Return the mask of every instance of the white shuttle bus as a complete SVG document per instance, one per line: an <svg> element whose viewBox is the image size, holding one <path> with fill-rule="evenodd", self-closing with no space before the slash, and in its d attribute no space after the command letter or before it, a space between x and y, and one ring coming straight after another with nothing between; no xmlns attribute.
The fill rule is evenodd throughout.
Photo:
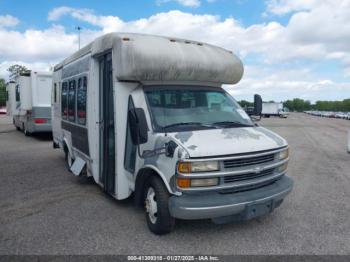
<svg viewBox="0 0 350 262"><path fill-rule="evenodd" d="M243 64L233 53L222 48L198 42L172 38L138 34L110 33L99 38L55 66L53 77L53 107L52 118L54 146L63 149L68 169L74 174L92 176L95 182L116 199L126 199L133 193L136 204L145 207L147 223L151 231L157 234L164 234L172 231L176 219L211 219L216 223L222 223L252 219L269 213L279 206L288 193L292 190L293 182L286 174L289 157L287 142L276 134L253 123L233 98L221 88L222 84L237 84L243 75ZM256 110L261 112L261 98L257 95Z"/></svg>
<svg viewBox="0 0 350 262"><path fill-rule="evenodd" d="M52 76L52 72L39 72L29 71L29 72L17 75L7 86L8 101L7 102L7 108L10 109L8 114L13 117L13 123L18 130L22 130L26 136L37 132L52 132L51 123L51 98Z"/></svg>

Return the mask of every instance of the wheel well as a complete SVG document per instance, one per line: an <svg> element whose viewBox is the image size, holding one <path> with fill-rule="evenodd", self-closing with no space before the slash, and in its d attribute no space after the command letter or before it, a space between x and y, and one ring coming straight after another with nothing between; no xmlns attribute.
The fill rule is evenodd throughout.
<svg viewBox="0 0 350 262"><path fill-rule="evenodd" d="M144 186L146 182L149 178L153 176L157 176L160 177L160 175L154 170L150 168L145 168L143 169L142 169L138 172L137 177L135 183L134 198L136 206L140 206L139 207L143 206Z"/></svg>
<svg viewBox="0 0 350 262"><path fill-rule="evenodd" d="M69 150L67 145L65 141L63 141L63 149L65 154L67 154Z"/></svg>

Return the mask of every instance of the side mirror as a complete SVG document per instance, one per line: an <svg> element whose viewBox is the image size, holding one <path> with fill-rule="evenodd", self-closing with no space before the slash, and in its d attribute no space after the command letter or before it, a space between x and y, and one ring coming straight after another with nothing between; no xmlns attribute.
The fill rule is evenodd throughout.
<svg viewBox="0 0 350 262"><path fill-rule="evenodd" d="M260 95L256 94L254 96L254 115L260 116L262 112L262 99Z"/></svg>
<svg viewBox="0 0 350 262"><path fill-rule="evenodd" d="M143 109L141 108L133 108L135 109L130 109L128 112L129 126L132 140L135 145L145 144L148 140L148 128L145 114Z"/></svg>

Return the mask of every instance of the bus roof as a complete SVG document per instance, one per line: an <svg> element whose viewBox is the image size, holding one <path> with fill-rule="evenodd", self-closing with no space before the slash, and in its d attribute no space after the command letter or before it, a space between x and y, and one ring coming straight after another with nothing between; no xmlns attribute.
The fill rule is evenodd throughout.
<svg viewBox="0 0 350 262"><path fill-rule="evenodd" d="M235 84L241 80L243 73L243 65L239 58L230 51L219 47L200 42L175 38L141 34L127 33L109 33L98 38L57 65L54 70L55 71L89 53L93 56L97 56L113 50L113 72L116 79L130 81L184 81L207 82L225 84Z"/></svg>

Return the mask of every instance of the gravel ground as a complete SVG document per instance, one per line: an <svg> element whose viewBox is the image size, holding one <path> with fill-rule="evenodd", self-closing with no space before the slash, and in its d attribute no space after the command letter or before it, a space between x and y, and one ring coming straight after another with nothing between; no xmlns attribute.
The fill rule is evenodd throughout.
<svg viewBox="0 0 350 262"><path fill-rule="evenodd" d="M220 255L227 254L350 254L350 154L346 153L347 133L350 128L350 121L315 117L301 114L291 114L288 119L271 118L262 120L260 124L271 129L287 139L291 148L291 160L289 166L289 175L295 180L295 187L280 208L268 216L243 223L216 225L208 221L178 221L174 232L164 236L156 236L149 232L145 222L144 213L133 205L132 199L117 201L108 196L96 185L87 179L75 177L66 171L62 150L54 150L49 136L26 137L20 132L14 129L10 119L0 115L0 254L199 254L203 253Z"/></svg>

